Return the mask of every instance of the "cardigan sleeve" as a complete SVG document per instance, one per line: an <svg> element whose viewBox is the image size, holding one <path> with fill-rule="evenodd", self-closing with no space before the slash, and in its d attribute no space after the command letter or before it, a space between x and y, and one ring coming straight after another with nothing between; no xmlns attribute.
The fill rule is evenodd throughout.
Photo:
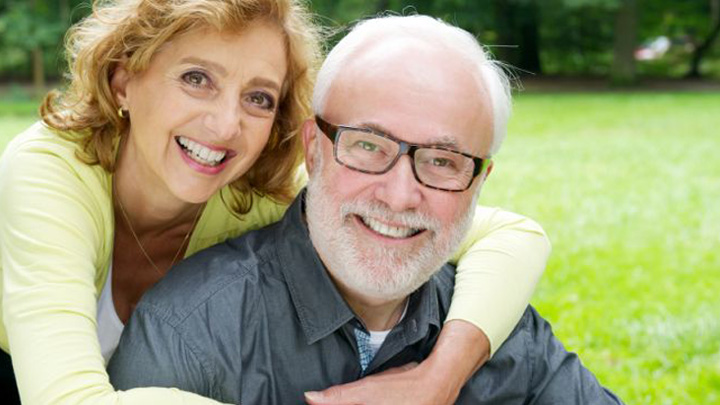
<svg viewBox="0 0 720 405"><path fill-rule="evenodd" d="M469 322L482 330L489 339L491 356L507 338L521 317L544 270L550 251L550 243L542 227L535 222L525 217L498 209L478 206L476 210L472 225L462 245L452 261L457 264L455 288L447 321L458 319Z"/></svg>
<svg viewBox="0 0 720 405"><path fill-rule="evenodd" d="M0 342L11 354L22 402L32 404L68 403L77 404L98 404L217 403L208 399L174 389L153 388L116 392L109 382L96 333L96 285L106 229L112 226L112 217L103 214L102 200L99 196L107 193L98 177L94 177L88 166L73 160L72 150L58 142L31 139L11 143L0 161L0 268L2 274L2 330Z"/></svg>

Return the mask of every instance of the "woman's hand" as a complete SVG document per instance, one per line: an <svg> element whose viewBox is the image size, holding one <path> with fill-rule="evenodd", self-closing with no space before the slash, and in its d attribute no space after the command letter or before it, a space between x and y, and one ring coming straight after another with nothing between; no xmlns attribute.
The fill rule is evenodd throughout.
<svg viewBox="0 0 720 405"><path fill-rule="evenodd" d="M472 324L459 320L454 320L445 324L438 340L430 356L420 364L412 363L369 376L354 382L331 387L323 391L306 393L306 401L312 405L411 404L452 404L468 379L488 360L490 352L489 341L483 332Z"/></svg>

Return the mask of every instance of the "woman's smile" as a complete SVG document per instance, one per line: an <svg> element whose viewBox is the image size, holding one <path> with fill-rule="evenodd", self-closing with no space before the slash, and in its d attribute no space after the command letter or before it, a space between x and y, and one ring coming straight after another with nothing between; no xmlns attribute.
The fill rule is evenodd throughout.
<svg viewBox="0 0 720 405"><path fill-rule="evenodd" d="M206 168L217 168L222 165L237 155L235 151L229 149L207 145L184 136L176 136L175 141L180 147L184 156L188 157L194 162Z"/></svg>

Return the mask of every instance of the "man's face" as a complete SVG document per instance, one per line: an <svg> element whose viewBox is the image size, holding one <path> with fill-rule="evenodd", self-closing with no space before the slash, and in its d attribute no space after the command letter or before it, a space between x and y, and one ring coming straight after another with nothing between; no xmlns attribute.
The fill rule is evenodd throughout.
<svg viewBox="0 0 720 405"><path fill-rule="evenodd" d="M381 175L364 174L341 165L334 160L332 142L310 121L304 127L306 158L311 177L308 187L307 217L312 240L319 254L339 288L376 300L396 299L407 295L419 287L446 261L462 239L474 212L475 198L485 175L478 176L467 191L449 192L431 189L417 182L413 174L410 156L402 156L391 170ZM413 40L399 40L357 53L341 70L330 89L323 118L334 124L373 128L409 143L446 146L477 156L486 156L491 145L492 117L489 99L467 63L456 55Z"/></svg>

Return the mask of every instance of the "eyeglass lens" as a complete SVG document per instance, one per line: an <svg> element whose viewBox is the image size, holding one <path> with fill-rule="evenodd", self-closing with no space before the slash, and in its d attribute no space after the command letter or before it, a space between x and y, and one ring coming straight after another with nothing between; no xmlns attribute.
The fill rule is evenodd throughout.
<svg viewBox="0 0 720 405"><path fill-rule="evenodd" d="M396 160L400 151L400 145L393 140L368 132L358 131L350 129L342 129L337 133L336 146L336 158L343 164L351 168L372 173L381 173L389 170ZM421 147L416 150L413 157L414 171L419 181L429 186L449 190L465 190L473 179L474 161L469 157L447 150Z"/></svg>

